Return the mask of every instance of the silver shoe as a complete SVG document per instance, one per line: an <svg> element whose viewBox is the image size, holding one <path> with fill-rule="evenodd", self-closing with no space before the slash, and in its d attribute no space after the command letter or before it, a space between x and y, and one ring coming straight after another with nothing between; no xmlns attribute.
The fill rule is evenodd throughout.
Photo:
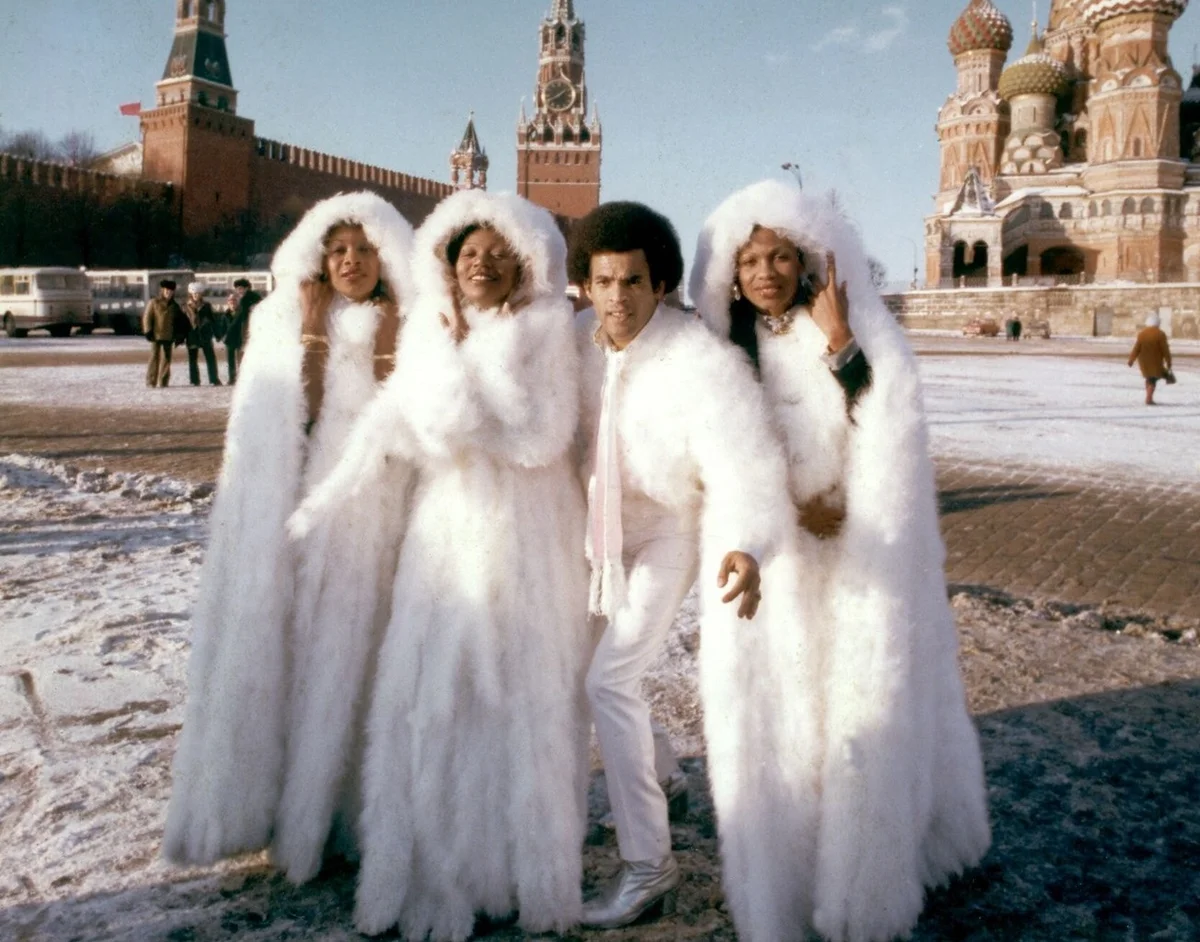
<svg viewBox="0 0 1200 942"><path fill-rule="evenodd" d="M669 822L678 823L686 818L689 807L689 784L686 774L681 770L677 769L665 779L658 783L667 800ZM602 815L597 823L600 828L610 831L615 830L615 820L611 810Z"/></svg>
<svg viewBox="0 0 1200 942"><path fill-rule="evenodd" d="M682 878L677 863L672 853L659 858L645 861L622 861L621 869L610 885L596 898L584 904L581 924L592 928L613 929L627 926L655 911L661 916L674 915L676 904L676 892Z"/></svg>

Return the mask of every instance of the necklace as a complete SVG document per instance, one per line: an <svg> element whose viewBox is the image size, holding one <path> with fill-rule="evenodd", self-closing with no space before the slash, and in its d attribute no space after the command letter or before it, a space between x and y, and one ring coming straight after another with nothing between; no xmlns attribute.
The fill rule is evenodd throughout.
<svg viewBox="0 0 1200 942"><path fill-rule="evenodd" d="M760 312L760 320L772 334L778 336L788 334L792 328L796 313L796 308L792 308L780 315L772 315Z"/></svg>

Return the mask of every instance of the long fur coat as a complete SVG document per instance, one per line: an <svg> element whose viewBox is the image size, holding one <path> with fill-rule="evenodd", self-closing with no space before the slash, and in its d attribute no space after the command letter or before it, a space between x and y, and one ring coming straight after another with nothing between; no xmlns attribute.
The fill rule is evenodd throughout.
<svg viewBox="0 0 1200 942"><path fill-rule="evenodd" d="M318 419L306 439L307 408L302 379L301 283L322 271L322 237L335 222L359 223L379 251L382 276L403 311L408 302L411 229L395 209L372 193L337 196L314 206L280 247L272 264L278 288L255 309L255 327L234 394L199 596L194 609L187 707L175 761L163 852L174 861L202 864L273 843L274 858L295 881L315 875L338 811L352 822L356 789L354 777L369 659L390 601L390 584L403 513L403 475L373 505L350 506L336 522L314 529L304 545L288 542L284 525L304 495L326 476L338 457L351 425L377 389L373 364L378 307L335 299L329 311L324 399Z"/></svg>
<svg viewBox="0 0 1200 942"><path fill-rule="evenodd" d="M957 634L946 594L934 479L915 361L899 329L873 289L860 239L830 202L803 195L795 187L772 181L750 187L730 197L709 219L700 237L690 290L708 327L728 338L736 254L757 225L769 228L798 245L812 274L822 275L826 250L834 252L839 278L847 283L851 327L872 369L873 381L848 417L843 391L821 357L826 338L802 309L790 333L777 336L758 325L761 378L789 463L785 485L797 507L835 488L845 501L846 518L839 536L820 543L794 525L799 555L778 581L764 580L764 602L776 597L760 627L770 638L764 646L701 647L701 678L727 894L740 936L757 942L797 939L810 927L832 941L873 942L908 933L922 911L924 890L979 862L991 842L978 736L968 714L957 659ZM779 646L794 650L791 658L765 656Z"/></svg>
<svg viewBox="0 0 1200 942"><path fill-rule="evenodd" d="M583 553L584 499L568 455L578 416L577 366L570 305L565 295L565 246L550 214L516 197L465 191L445 199L418 231L413 264L420 296L401 343L396 373L364 417L342 467L296 519L303 527L330 513L329 498L360 491L388 459L415 462L417 479L395 578L392 615L383 640L369 721L364 775L363 852L354 920L361 931L377 934L398 923L407 939L460 940L470 936L477 911L499 916L517 909L527 931L561 930L579 920L588 738L582 679L590 652ZM471 223L486 223L505 237L519 257L522 274L516 295L528 301L511 313L464 308L470 334L456 345L440 317L453 311L446 242Z"/></svg>

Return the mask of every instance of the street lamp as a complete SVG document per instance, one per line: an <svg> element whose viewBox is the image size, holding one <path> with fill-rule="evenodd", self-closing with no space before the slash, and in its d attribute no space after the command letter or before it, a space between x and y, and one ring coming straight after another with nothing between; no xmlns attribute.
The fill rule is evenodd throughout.
<svg viewBox="0 0 1200 942"><path fill-rule="evenodd" d="M790 162L786 162L781 165L781 169L788 171L793 175L799 188L803 188L803 182L800 168L797 164Z"/></svg>
<svg viewBox="0 0 1200 942"><path fill-rule="evenodd" d="M911 287L916 289L918 276L918 250L916 242L910 237L904 237L904 239L909 242L912 247L912 261L913 273Z"/></svg>

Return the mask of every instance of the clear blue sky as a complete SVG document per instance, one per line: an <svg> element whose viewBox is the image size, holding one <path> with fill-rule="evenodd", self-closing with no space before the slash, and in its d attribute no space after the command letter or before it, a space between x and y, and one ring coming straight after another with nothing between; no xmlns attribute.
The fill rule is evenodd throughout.
<svg viewBox="0 0 1200 942"><path fill-rule="evenodd" d="M576 0L576 10L587 26L587 76L591 98L599 107L604 131L602 199L642 199L673 218L689 261L702 220L731 190L780 171L784 161L799 163L809 188L836 188L892 280L908 279L937 181L936 113L956 81L945 37L967 0L846 1L834 4L772 0L743 4L719 0ZM227 45L241 114L255 120L257 134L416 174L448 181L448 158L472 109L491 162L489 189L515 188L515 125L522 96L531 99L536 71L538 22L550 10L551 0L366 0L357 3L227 0ZM175 0L4 0L0 5L0 126L9 131L39 128L54 140L70 130L89 130L102 150L138 137L137 120L118 116L118 104L139 100L149 108L171 44ZM1188 81L1199 13L1189 9L1172 30L1171 50L1176 67ZM1014 25L1013 61L1029 40L1029 0L995 0ZM1043 27L1050 0L1040 0Z"/></svg>

